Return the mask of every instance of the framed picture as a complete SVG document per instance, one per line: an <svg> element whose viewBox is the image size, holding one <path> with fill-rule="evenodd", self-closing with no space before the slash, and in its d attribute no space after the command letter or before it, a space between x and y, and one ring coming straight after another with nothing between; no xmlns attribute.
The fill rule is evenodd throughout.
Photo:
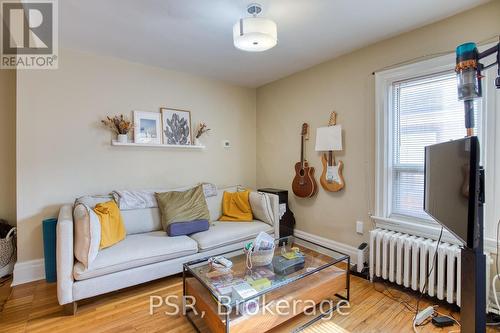
<svg viewBox="0 0 500 333"><path fill-rule="evenodd" d="M191 126L191 116L190 111L176 109L166 108L161 108L162 120L162 125L163 143L173 145L192 145Z"/></svg>
<svg viewBox="0 0 500 333"><path fill-rule="evenodd" d="M161 144L162 135L161 126L161 114L157 112L139 111L133 111L134 119L134 142L138 143Z"/></svg>

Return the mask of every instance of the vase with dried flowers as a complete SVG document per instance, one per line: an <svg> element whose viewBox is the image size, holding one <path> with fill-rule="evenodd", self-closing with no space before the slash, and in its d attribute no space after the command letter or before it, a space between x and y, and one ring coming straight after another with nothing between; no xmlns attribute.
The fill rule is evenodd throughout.
<svg viewBox="0 0 500 333"><path fill-rule="evenodd" d="M101 120L101 123L117 135L118 142L123 143L128 143L128 133L133 129L133 125L131 121L130 121L122 114L117 116L111 117L107 116L105 120Z"/></svg>
<svg viewBox="0 0 500 333"><path fill-rule="evenodd" d="M200 122L197 126L195 132L195 134L194 145L199 146L201 146L202 145L200 139L203 135L207 134L210 130L204 122Z"/></svg>

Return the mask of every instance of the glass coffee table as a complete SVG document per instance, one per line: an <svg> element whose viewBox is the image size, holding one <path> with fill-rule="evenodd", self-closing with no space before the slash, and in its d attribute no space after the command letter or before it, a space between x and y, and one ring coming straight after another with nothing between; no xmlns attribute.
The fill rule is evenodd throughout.
<svg viewBox="0 0 500 333"><path fill-rule="evenodd" d="M201 332L265 332L285 323L296 316L305 314L312 318L294 329L299 331L323 318L331 316L341 302L349 301L349 274L350 256L297 237L292 236L275 240L275 248L271 264L263 266L255 265L242 250L223 254L234 264L230 269L214 268L209 262L209 257L183 264L183 279L184 313L196 329Z"/></svg>

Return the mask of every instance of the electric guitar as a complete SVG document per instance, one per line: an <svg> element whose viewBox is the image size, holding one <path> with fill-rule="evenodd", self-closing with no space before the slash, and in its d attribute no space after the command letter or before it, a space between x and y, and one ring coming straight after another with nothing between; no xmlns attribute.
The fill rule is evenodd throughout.
<svg viewBox="0 0 500 333"><path fill-rule="evenodd" d="M320 177L320 182L323 188L327 191L333 192L337 192L343 189L345 185L345 183L342 172L343 172L343 162L339 161L337 165L335 162L335 158L332 150L327 153L322 154L322 161L323 169L322 173ZM329 126L333 126L336 125L336 113L332 111L329 122Z"/></svg>
<svg viewBox="0 0 500 333"><path fill-rule="evenodd" d="M301 149L300 162L295 163L295 170L296 174L292 183L292 187L294 194L298 197L304 198L311 197L315 195L318 189L316 181L314 177L314 167L310 167L307 161L304 157L304 144L307 136L308 130L308 124L304 123L302 126L301 137Z"/></svg>

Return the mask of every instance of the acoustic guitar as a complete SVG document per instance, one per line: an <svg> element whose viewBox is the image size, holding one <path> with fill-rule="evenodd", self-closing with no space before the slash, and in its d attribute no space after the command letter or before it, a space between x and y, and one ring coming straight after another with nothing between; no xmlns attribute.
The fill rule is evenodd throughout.
<svg viewBox="0 0 500 333"><path fill-rule="evenodd" d="M314 167L310 167L307 161L304 157L304 146L305 142L308 132L308 124L304 123L302 126L301 135L301 145L300 162L295 163L295 170L296 174L293 181L292 186L293 192L297 197L306 198L311 197L315 195L318 189L316 181L314 177Z"/></svg>
<svg viewBox="0 0 500 333"><path fill-rule="evenodd" d="M334 154L332 150L327 153L322 154L322 160L323 170L320 178L320 182L323 188L327 191L333 192L337 192L343 189L345 185L343 174L343 162L340 160L336 166ZM332 111L329 122L329 126L333 126L336 125L336 113Z"/></svg>

